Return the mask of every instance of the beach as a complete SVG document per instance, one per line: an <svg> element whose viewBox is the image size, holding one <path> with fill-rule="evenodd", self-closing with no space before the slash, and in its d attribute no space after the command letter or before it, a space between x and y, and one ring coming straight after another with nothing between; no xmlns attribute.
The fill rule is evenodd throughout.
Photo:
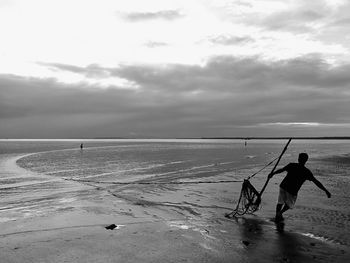
<svg viewBox="0 0 350 263"><path fill-rule="evenodd" d="M256 172L268 162L280 154L286 141L268 142L248 142L247 146L240 140L184 140L84 141L84 149L79 149L80 141L68 141L1 141L0 156L1 177L0 236L1 262L347 262L350 258L350 206L347 192L350 186L350 179L347 173L350 163L350 142L293 142L281 161L281 166L295 160L299 151L308 151L310 155L309 167L333 195L329 200L324 193L308 181L302 188L295 209L286 213L284 224L275 224L272 219L278 194L278 185L283 177L274 176L263 195L261 208L254 214L228 220L224 215L235 207L242 185L240 181ZM272 166L252 178L251 183L260 190ZM232 183L219 183L228 180Z"/></svg>

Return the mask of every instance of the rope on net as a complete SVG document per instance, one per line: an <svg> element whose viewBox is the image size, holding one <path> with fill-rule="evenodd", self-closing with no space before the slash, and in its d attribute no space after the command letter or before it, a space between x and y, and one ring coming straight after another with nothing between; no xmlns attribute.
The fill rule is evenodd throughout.
<svg viewBox="0 0 350 263"><path fill-rule="evenodd" d="M274 166L270 173L273 173L286 150L287 150L288 146L292 139L289 139L282 152L279 157L275 159L266 165L260 170L243 181L242 187L239 199L236 208L231 212L224 215L228 218L232 218L237 216L241 216L245 214L251 214L255 212L259 209L261 202L261 197L270 179L270 178L267 179L261 191L259 193L254 186L248 181L253 177L275 161L277 159L277 161Z"/></svg>

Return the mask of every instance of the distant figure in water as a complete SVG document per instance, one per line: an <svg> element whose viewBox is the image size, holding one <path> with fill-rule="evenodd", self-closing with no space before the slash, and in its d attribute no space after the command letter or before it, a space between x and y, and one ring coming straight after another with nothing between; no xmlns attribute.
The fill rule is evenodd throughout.
<svg viewBox="0 0 350 263"><path fill-rule="evenodd" d="M287 174L281 183L280 188L278 200L276 208L276 212L275 221L283 221L283 213L288 210L293 208L296 201L298 192L303 184L307 180L312 181L315 185L325 192L328 198L331 198L331 193L317 180L309 169L305 167L305 163L306 163L308 159L308 155L305 153L300 153L298 159L298 163L290 163L284 167L273 172L267 177L271 178L275 175L283 172L287 172Z"/></svg>
<svg viewBox="0 0 350 263"><path fill-rule="evenodd" d="M83 147L83 143L80 144L80 148L82 151Z"/></svg>
<svg viewBox="0 0 350 263"><path fill-rule="evenodd" d="M247 146L247 141L245 141L245 146Z"/></svg>

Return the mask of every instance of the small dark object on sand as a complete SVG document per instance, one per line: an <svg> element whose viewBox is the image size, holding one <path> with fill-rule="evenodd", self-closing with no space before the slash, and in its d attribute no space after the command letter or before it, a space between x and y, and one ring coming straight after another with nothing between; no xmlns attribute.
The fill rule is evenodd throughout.
<svg viewBox="0 0 350 263"><path fill-rule="evenodd" d="M109 230L112 230L116 228L117 226L114 224L112 224L106 227L105 228Z"/></svg>
<svg viewBox="0 0 350 263"><path fill-rule="evenodd" d="M245 240L242 240L242 242L245 246L249 246L250 244L250 242Z"/></svg>

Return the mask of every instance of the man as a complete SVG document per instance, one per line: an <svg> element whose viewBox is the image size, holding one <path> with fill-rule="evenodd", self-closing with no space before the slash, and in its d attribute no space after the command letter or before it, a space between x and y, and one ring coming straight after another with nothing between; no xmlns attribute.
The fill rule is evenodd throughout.
<svg viewBox="0 0 350 263"><path fill-rule="evenodd" d="M276 214L275 221L282 221L283 219L282 214L288 210L293 208L296 201L298 192L303 184L307 180L312 181L314 184L325 192L328 198L332 197L331 196L330 192L314 177L312 173L309 169L305 167L305 163L306 163L308 159L308 155L305 153L300 153L298 159L298 163L290 163L286 166L281 169L277 170L269 175L269 179L273 177L273 175L278 174L283 172L287 172L286 176L281 183L280 186L278 201L276 208Z"/></svg>

